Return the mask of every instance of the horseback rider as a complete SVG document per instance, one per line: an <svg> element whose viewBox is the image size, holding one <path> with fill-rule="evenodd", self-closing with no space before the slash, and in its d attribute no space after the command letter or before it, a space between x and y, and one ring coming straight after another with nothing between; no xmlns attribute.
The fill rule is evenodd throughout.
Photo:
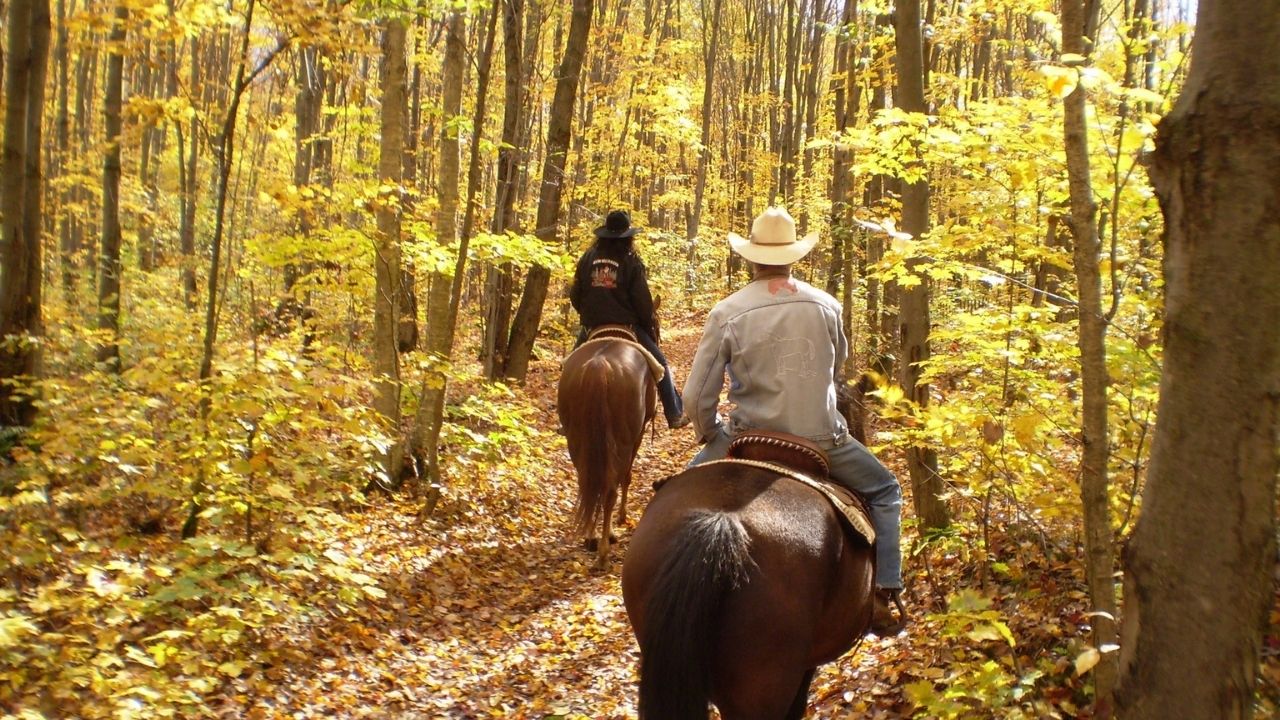
<svg viewBox="0 0 1280 720"><path fill-rule="evenodd" d="M896 634L905 622L901 600L900 514L901 488L894 475L848 432L846 422L836 408L836 379L849 351L841 321L842 305L827 293L791 276L791 265L807 255L818 242L817 232L797 240L794 220L784 208L770 207L754 220L749 239L730 232L728 239L732 250L752 264L752 282L716 304L709 315L683 393L695 433L704 445L689 466L724 458L735 435L745 430L770 430L798 435L818 444L829 455L831 479L861 494L868 502L877 539L876 598L871 630L879 635ZM717 413L726 370L730 379L729 400L735 406L727 420ZM898 618L889 608L891 602L898 606Z"/></svg>
<svg viewBox="0 0 1280 720"><path fill-rule="evenodd" d="M639 229L631 225L630 216L625 210L615 210L609 213L604 224L594 230L596 240L578 261L574 279L569 295L572 306L580 315L582 327L576 345L584 342L590 330L600 325L615 324L630 326L640 344L663 365L665 372L657 387L668 425L672 430L690 425L690 420L684 413L681 398L677 395L669 364L658 346L657 318L644 263L634 249L633 238Z"/></svg>

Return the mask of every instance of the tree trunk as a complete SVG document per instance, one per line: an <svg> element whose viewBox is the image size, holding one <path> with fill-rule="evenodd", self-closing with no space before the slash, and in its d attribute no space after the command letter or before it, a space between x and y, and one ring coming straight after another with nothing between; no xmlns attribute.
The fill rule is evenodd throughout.
<svg viewBox="0 0 1280 720"><path fill-rule="evenodd" d="M36 415L32 389L25 386L40 374L39 338L43 334L41 284L42 279L40 230L42 189L40 170L41 128L50 25L48 0L11 0L7 17L7 44L9 55L5 67L5 106L3 156L0 160L0 302L0 337L14 336L17 341L0 343L0 425L30 426Z"/></svg>
<svg viewBox="0 0 1280 720"><path fill-rule="evenodd" d="M190 118L190 128L187 136L190 146L189 150L185 149L184 136L180 125L178 129L178 145L180 189L180 224L179 237L182 266L181 274L184 300L188 311L195 311L198 301L197 296L195 244L195 217L197 202L196 182L197 178L199 141L199 114ZM200 86L200 46L197 38L192 38L191 45L190 87L193 96ZM177 73L176 62L172 72Z"/></svg>
<svg viewBox="0 0 1280 720"><path fill-rule="evenodd" d="M465 60L465 18L461 11L455 10L450 14L445 31L445 52L441 70L442 82L442 109L445 121L440 134L436 222L437 242L444 247L452 246L458 239L457 213L459 196L460 148L456 119L461 116L463 75ZM438 449L448 377L441 368L424 375L421 398L414 429L414 457L425 459L428 484L426 508L433 509L440 496L441 484ZM449 322L452 284L445 273L433 273L428 303L427 350L431 357L442 366L448 362L451 354L453 335Z"/></svg>
<svg viewBox="0 0 1280 720"><path fill-rule="evenodd" d="M852 182L851 174L853 153L849 147L839 143L834 151L830 192L832 249L827 288L828 294L837 295L842 285L848 287L852 280L851 274L846 272L853 234L852 207L849 199ZM838 138L855 123L860 103L860 92L856 77L857 49L855 40L858 0L846 0L835 44L832 81L835 107L835 131ZM846 336L852 336L851 308L845 308L844 320Z"/></svg>
<svg viewBox="0 0 1280 720"><path fill-rule="evenodd" d="M710 150L712 109L714 94L715 69L717 60L723 0L714 0L710 21L704 16L703 40L704 84L700 142L698 156L693 204L687 219L686 233L688 241L686 287L691 293L696 288L696 251L706 185Z"/></svg>
<svg viewBox="0 0 1280 720"><path fill-rule="evenodd" d="M1165 219L1165 352L1157 423L1141 513L1127 556L1119 708L1125 719L1185 718L1245 718L1252 717L1263 634L1273 600L1276 547L1274 505L1280 458L1280 323L1280 203L1273 201L1280 184L1280 53L1258 51L1280 45L1280 12L1219 0L1200 0L1191 70L1176 108L1160 122L1150 173Z"/></svg>
<svg viewBox="0 0 1280 720"><path fill-rule="evenodd" d="M66 0L57 0L57 12L58 28L55 54L57 78L57 111L55 123L56 161L57 174L60 178L68 173L68 167L71 155L69 101L70 83L67 14ZM74 266L76 249L73 243L73 218L67 207L72 203L72 192L65 182L59 193L59 204L57 217L60 261L60 278L64 299L69 305L75 303L76 281Z"/></svg>
<svg viewBox="0 0 1280 720"><path fill-rule="evenodd" d="M115 21L109 36L106 89L104 103L104 120L107 146L104 153L103 168L102 235L99 255L98 316L98 329L106 333L107 337L96 353L97 360L108 365L113 372L121 372L121 360L119 350L122 264L121 257L120 199L121 159L121 119L124 57L128 9L122 5L116 8Z"/></svg>
<svg viewBox="0 0 1280 720"><path fill-rule="evenodd" d="M901 290L898 324L901 362L899 369L904 394L923 410L929 403L929 384L921 380L925 362L929 361L930 295L930 279L920 269L924 259L914 258L907 263L907 270L914 274L918 282ZM898 77L898 106L909 112L923 113L927 111L924 94L919 0L899 0L896 4L896 46ZM906 450L913 491L913 498L916 514L924 528L942 528L950 523L949 511L942 496L946 488L938 471L936 449L917 445ZM902 184L902 229L918 240L928 231L930 191L927 179Z"/></svg>
<svg viewBox="0 0 1280 720"><path fill-rule="evenodd" d="M398 328L401 270L401 206L407 109L406 20L392 17L385 22L382 50L381 85L382 89L379 184L397 189L380 206L377 215L377 239L374 335L374 369L376 380L374 407L387 421L393 436L398 436L400 419L400 380L397 333ZM399 474L402 445L397 439L385 458L387 476L394 481Z"/></svg>
<svg viewBox="0 0 1280 720"><path fill-rule="evenodd" d="M1110 522L1108 475L1107 375L1105 341L1106 325L1101 306L1101 286L1096 209L1091 185L1087 139L1086 98L1084 86L1080 84L1064 101L1064 134L1068 173L1071 213L1068 223L1072 233L1079 300L1079 345L1081 358L1082 412L1082 438L1083 452L1080 483L1084 525L1087 582L1096 613L1092 618L1094 646L1101 650L1112 649L1116 642L1116 606L1114 582L1113 534ZM1064 0L1062 5L1063 51L1084 56L1088 51L1082 0ZM1113 652L1104 652L1094 671L1095 699L1100 713L1109 713L1117 675L1117 655Z"/></svg>
<svg viewBox="0 0 1280 720"><path fill-rule="evenodd" d="M318 136L320 132L327 73L319 48L306 46L298 54L297 81L298 87L295 102L295 157L293 179L294 185L300 190L310 185L319 154ZM301 310L305 302L297 297L294 287L300 277L311 270L306 264L291 262L284 266L284 297L276 308L277 319L285 320L286 316ZM308 240L315 225L314 216L318 203L305 201L298 211L297 232L304 241Z"/></svg>
<svg viewBox="0 0 1280 720"><path fill-rule="evenodd" d="M573 0L572 19L551 108L548 124L546 150L536 223L536 234L545 243L554 243L559 217L567 149L569 145L578 78L586 51L594 0ZM549 285L550 269L535 265L527 274L525 287L512 326L505 376L522 382L526 376Z"/></svg>
<svg viewBox="0 0 1280 720"><path fill-rule="evenodd" d="M523 104L521 42L522 0L510 0L502 4L504 36L504 112L501 142L499 146L494 209L491 232L500 235L514 225L514 209L517 192L516 181L519 170L521 113ZM506 363L507 335L511 303L513 266L508 262L486 270L485 288L486 306L484 343L482 354L486 377L491 380L500 378Z"/></svg>
<svg viewBox="0 0 1280 720"><path fill-rule="evenodd" d="M154 186L151 169L152 157L157 129L152 121L144 120L141 129L138 178L143 189L144 205L136 211L137 227L137 240L136 247L138 270L149 271L154 269L156 256L154 244ZM157 94L155 78L157 74L152 72L151 43L148 39L144 44L140 61L136 64L138 76L134 94L141 95L149 100L154 100Z"/></svg>

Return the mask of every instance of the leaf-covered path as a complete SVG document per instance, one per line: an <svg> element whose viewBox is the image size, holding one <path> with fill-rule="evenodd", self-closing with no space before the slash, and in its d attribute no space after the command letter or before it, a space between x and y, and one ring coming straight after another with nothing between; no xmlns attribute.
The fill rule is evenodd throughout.
<svg viewBox="0 0 1280 720"><path fill-rule="evenodd" d="M591 557L570 534L568 520L574 500L574 474L562 439L554 433L556 364L546 360L534 366L526 391L541 402L539 446L505 469L453 489L435 517L422 523L416 516L417 504L407 497L380 501L356 518L356 529L344 544L344 552L357 557L388 595L322 627L304 627L280 637L293 660L233 682L223 706L228 717L560 718L635 718L637 652L621 599L619 572L631 530L651 496L651 482L679 470L697 450L691 432L660 428L645 439L637 462L627 528L621 529L608 574L590 573ZM904 685L939 679L938 660L953 653L933 630L920 622L895 639L870 638L839 661L823 668L812 686L810 718L894 718L912 715ZM689 367L702 318L685 316L663 341L679 383ZM918 590L914 595L918 607L941 602ZM947 573L945 557L931 572Z"/></svg>

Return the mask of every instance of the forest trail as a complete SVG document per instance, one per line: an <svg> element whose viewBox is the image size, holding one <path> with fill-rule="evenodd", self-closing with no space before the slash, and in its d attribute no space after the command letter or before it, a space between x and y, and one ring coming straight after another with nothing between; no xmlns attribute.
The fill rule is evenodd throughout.
<svg viewBox="0 0 1280 720"><path fill-rule="evenodd" d="M619 577L630 534L652 494L652 481L678 471L697 450L691 431L661 428L647 435L636 463L627 528L621 529L606 575L590 573L591 555L570 535L569 519L574 497L574 475L562 438L554 434L557 362L544 360L534 366L526 389L533 397L546 399L543 417L551 462L522 478L494 478L495 485L522 486L505 517L480 509L445 508L451 517L419 524L410 499L381 500L355 521L358 532L344 543L388 594L352 616L281 639L293 649L288 667L273 667L231 687L223 708L227 717L516 718L635 718L637 651L623 605ZM826 666L813 683L811 718L910 716L900 690L890 685L910 652L910 630L897 639L869 639L838 662ZM680 386L686 377L702 325L702 316L679 318L665 334L663 345Z"/></svg>

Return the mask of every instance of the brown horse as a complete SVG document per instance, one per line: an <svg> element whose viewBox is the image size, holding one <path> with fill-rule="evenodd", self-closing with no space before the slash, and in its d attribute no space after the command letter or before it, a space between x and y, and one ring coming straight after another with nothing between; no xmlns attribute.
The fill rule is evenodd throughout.
<svg viewBox="0 0 1280 720"><path fill-rule="evenodd" d="M655 416L656 391L647 355L635 344L626 340L626 331L607 339L599 339L599 332L564 360L558 391L558 412L577 475L579 492L575 512L576 531L588 538L588 548L599 526L595 570L607 568L610 542L610 519L619 495L617 525L625 524L627 495L634 459L639 448L645 427Z"/></svg>
<svg viewBox="0 0 1280 720"><path fill-rule="evenodd" d="M650 720L706 720L710 701L726 720L774 720L802 718L807 705L809 686L818 665L840 658L868 630L873 612L874 564L873 546L847 535L835 510L819 491L768 468L734 463L717 463L693 467L667 481L648 506L633 535L622 572L624 602L641 650L639 715Z"/></svg>

